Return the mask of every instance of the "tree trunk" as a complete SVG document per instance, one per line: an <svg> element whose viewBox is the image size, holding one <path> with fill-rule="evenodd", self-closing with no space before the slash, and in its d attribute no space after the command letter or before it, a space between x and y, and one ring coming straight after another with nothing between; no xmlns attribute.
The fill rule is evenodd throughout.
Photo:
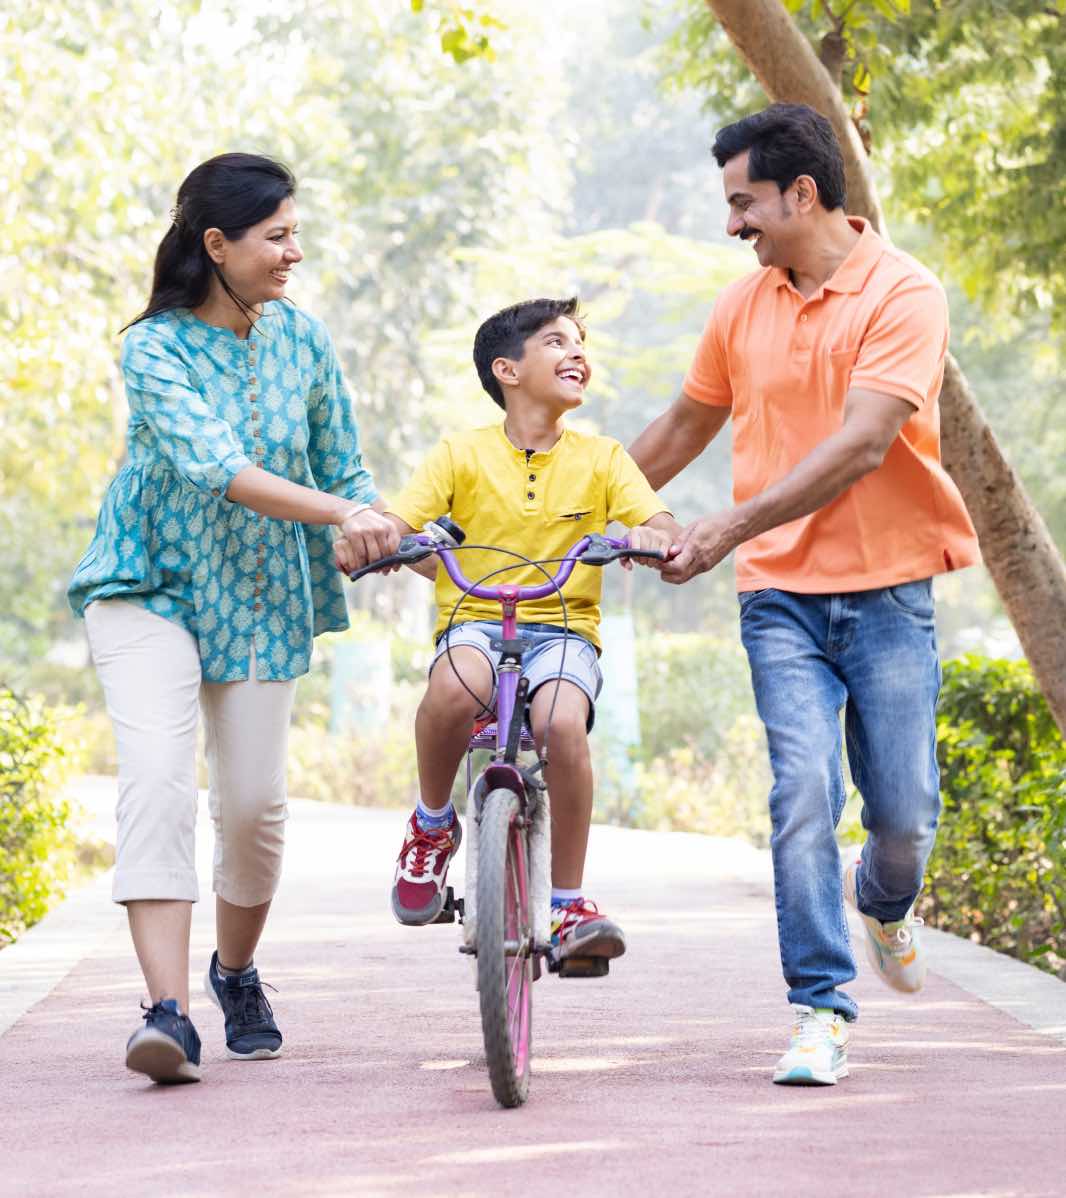
<svg viewBox="0 0 1066 1198"><path fill-rule="evenodd" d="M1066 565L984 418L958 363L949 355L940 399L943 463L958 486L975 525L985 563L1059 729L1066 735ZM771 101L806 103L832 122L844 154L849 213L865 217L885 236L884 220L868 161L839 91L809 43L778 0L705 0Z"/></svg>

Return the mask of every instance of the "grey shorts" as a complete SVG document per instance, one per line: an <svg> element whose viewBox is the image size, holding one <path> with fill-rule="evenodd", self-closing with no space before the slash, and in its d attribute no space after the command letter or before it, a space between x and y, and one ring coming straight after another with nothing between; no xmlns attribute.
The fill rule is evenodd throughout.
<svg viewBox="0 0 1066 1198"><path fill-rule="evenodd" d="M602 675L599 667L597 650L588 640L574 633L564 636L560 627L540 624L518 624L519 636L527 645L522 662L522 676L529 679L529 699L543 685L560 678L577 686L586 696L589 702L588 730L593 727L595 702L602 686ZM493 670L494 687L492 701L494 705L496 674L501 652L492 648L491 641L502 636L502 623L472 621L453 627L448 638L449 647L468 646L476 648L485 656ZM445 635L438 642L430 673L440 658L446 654Z"/></svg>

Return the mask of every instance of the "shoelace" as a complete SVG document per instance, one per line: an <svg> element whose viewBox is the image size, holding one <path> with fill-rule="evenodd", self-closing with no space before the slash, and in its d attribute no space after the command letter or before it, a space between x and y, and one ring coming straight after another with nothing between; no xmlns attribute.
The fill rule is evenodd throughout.
<svg viewBox="0 0 1066 1198"><path fill-rule="evenodd" d="M827 1035L831 1035L832 1024L827 1020L823 1020L812 1011L801 1011L798 1015L793 1028L793 1037L796 1047L806 1047L823 1043Z"/></svg>
<svg viewBox="0 0 1066 1198"><path fill-rule="evenodd" d="M882 929L881 940L888 948L897 950L910 945L912 938L911 928L924 926L924 919L919 916L907 916L893 932L886 932Z"/></svg>
<svg viewBox="0 0 1066 1198"><path fill-rule="evenodd" d="M277 988L267 983L260 982L253 986L241 987L237 994L234 1015L241 1026L263 1025L273 1016L272 1008L263 990L264 986L277 993Z"/></svg>
<svg viewBox="0 0 1066 1198"><path fill-rule="evenodd" d="M173 1017L173 1013L163 1008L162 1001L149 1005L140 1002L140 1007L144 1013L142 1017L146 1023L150 1022L158 1014L162 1014ZM182 1018L179 1012L177 1017Z"/></svg>
<svg viewBox="0 0 1066 1198"><path fill-rule="evenodd" d="M552 917L552 932L560 937L589 918L599 917L600 913L596 902L583 899L578 902L563 905L553 908Z"/></svg>
<svg viewBox="0 0 1066 1198"><path fill-rule="evenodd" d="M449 828L439 829L424 829L416 823L417 831L404 843L398 859L403 862L409 852L414 849L414 858L410 865L405 868L412 877L420 877L425 873L431 858L441 851L452 848L451 832Z"/></svg>

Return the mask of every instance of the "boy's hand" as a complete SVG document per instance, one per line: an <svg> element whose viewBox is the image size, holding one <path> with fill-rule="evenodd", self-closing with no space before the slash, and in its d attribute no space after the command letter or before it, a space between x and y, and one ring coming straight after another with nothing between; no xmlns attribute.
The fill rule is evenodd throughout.
<svg viewBox="0 0 1066 1198"><path fill-rule="evenodd" d="M642 525L630 529L628 536L630 547L636 549L658 551L668 558L671 545L675 542L672 533L662 528L654 528L647 525ZM639 557L621 559L622 566L627 569L631 569L634 561L645 566L661 570L665 564L664 560L650 558Z"/></svg>

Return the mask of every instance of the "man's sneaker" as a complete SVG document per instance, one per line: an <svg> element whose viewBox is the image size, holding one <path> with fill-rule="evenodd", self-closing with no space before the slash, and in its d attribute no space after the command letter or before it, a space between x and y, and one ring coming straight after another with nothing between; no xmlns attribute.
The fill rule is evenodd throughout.
<svg viewBox="0 0 1066 1198"><path fill-rule="evenodd" d="M829 1009L817 1009L796 1005L796 1017L789 1049L778 1061L773 1077L774 1083L788 1085L832 1085L848 1075L847 1048L849 1037L846 1021L839 1013Z"/></svg>
<svg viewBox="0 0 1066 1198"><path fill-rule="evenodd" d="M227 1055L232 1058L242 1060L274 1059L280 1055L282 1039L257 971L253 966L239 974L220 974L218 970L218 950L213 953L205 981L205 991L224 1014Z"/></svg>
<svg viewBox="0 0 1066 1198"><path fill-rule="evenodd" d="M134 1033L126 1044L126 1064L129 1069L148 1075L155 1082L165 1084L199 1082L200 1076L201 1041L189 1017L181 1014L175 999L165 999L149 1007L143 1005L145 1025Z"/></svg>
<svg viewBox="0 0 1066 1198"><path fill-rule="evenodd" d="M923 919L915 916L913 904L902 920L883 923L871 916L859 912L865 928L865 945L867 958L884 982L897 991L912 993L921 989L925 982L927 967L926 955L915 929L923 924ZM858 912L856 875L860 862L857 858L845 867L843 873L843 887L845 900Z"/></svg>
<svg viewBox="0 0 1066 1198"><path fill-rule="evenodd" d="M391 905L394 916L401 924L418 926L432 923L442 911L448 867L462 840L461 824L455 815L450 826L434 829L423 829L413 812L406 828L404 841L398 858L391 895Z"/></svg>
<svg viewBox="0 0 1066 1198"><path fill-rule="evenodd" d="M623 955L627 947L622 929L599 911L595 903L581 899L567 904L553 905L551 912L552 922L551 940L556 958L561 961L571 956L613 959Z"/></svg>

